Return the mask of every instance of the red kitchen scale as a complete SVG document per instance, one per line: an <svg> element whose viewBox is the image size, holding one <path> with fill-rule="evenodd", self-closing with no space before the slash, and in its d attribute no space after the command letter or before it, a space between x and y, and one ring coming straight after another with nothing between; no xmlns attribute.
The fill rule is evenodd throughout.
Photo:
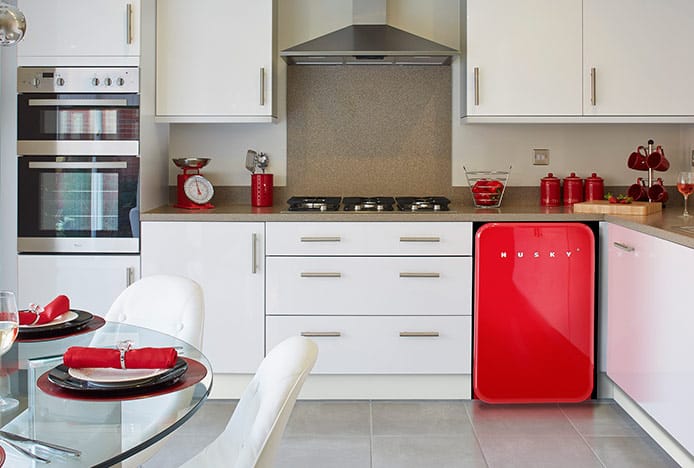
<svg viewBox="0 0 694 468"><path fill-rule="evenodd" d="M177 201L174 207L192 210L213 209L215 207L209 202L214 194L214 190L211 182L200 174L200 169L208 164L210 158L179 158L173 160L174 164L183 170L183 173L177 176Z"/></svg>

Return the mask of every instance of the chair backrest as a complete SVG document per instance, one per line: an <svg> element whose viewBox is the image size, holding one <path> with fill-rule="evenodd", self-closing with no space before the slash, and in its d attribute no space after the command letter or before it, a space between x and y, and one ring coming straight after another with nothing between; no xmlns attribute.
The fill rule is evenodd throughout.
<svg viewBox="0 0 694 468"><path fill-rule="evenodd" d="M189 461L183 465L187 468L224 466L240 468L268 468L272 467L286 425L304 381L315 363L318 352L316 344L307 338L295 336L285 340L274 347L261 363L255 375L242 395L224 431L209 445Z"/></svg>
<svg viewBox="0 0 694 468"><path fill-rule="evenodd" d="M148 328L177 337L200 349L202 348L202 341L204 317L204 304L203 291L199 284L192 280L181 276L169 275L151 275L143 278L135 282L128 287L118 296L105 316L106 320L136 325Z"/></svg>

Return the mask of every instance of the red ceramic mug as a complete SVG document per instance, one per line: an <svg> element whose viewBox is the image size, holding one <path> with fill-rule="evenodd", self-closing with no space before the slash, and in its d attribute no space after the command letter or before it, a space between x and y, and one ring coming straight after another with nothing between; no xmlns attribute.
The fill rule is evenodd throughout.
<svg viewBox="0 0 694 468"><path fill-rule="evenodd" d="M639 179L636 184L632 184L627 191L627 196L632 198L635 201L648 201L649 197L648 198L648 193L646 187L641 183L641 179Z"/></svg>
<svg viewBox="0 0 694 468"><path fill-rule="evenodd" d="M629 157L627 162L627 166L631 169L638 170L648 170L647 157L647 152L644 146L639 146L636 151L631 153Z"/></svg>
<svg viewBox="0 0 694 468"><path fill-rule="evenodd" d="M273 205L273 174L267 174L263 173L261 174L252 174L251 193L251 204L255 207L268 207Z"/></svg>
<svg viewBox="0 0 694 468"><path fill-rule="evenodd" d="M647 166L652 169L656 171L666 171L670 168L670 164L664 154L664 151L661 146L658 146L655 151L650 154L647 158Z"/></svg>
<svg viewBox="0 0 694 468"><path fill-rule="evenodd" d="M665 188L662 184L662 182L655 182L648 190L648 197L650 201L663 203L667 202L669 197L668 193Z"/></svg>

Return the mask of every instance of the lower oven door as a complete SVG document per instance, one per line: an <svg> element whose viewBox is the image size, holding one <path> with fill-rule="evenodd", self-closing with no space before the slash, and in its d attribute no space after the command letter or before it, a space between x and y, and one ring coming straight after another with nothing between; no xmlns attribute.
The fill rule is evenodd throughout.
<svg viewBox="0 0 694 468"><path fill-rule="evenodd" d="M18 252L138 253L139 249L138 184L139 174L139 157L89 156L71 156L31 157L18 157Z"/></svg>

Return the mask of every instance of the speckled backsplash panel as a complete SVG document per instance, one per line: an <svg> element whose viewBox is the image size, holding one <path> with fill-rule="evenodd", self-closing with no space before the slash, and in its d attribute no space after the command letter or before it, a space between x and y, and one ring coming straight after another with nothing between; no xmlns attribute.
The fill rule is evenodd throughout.
<svg viewBox="0 0 694 468"><path fill-rule="evenodd" d="M287 87L287 188L292 195L311 196L370 196L451 195L451 68L446 66L390 66L364 65L360 66L288 66Z"/></svg>

